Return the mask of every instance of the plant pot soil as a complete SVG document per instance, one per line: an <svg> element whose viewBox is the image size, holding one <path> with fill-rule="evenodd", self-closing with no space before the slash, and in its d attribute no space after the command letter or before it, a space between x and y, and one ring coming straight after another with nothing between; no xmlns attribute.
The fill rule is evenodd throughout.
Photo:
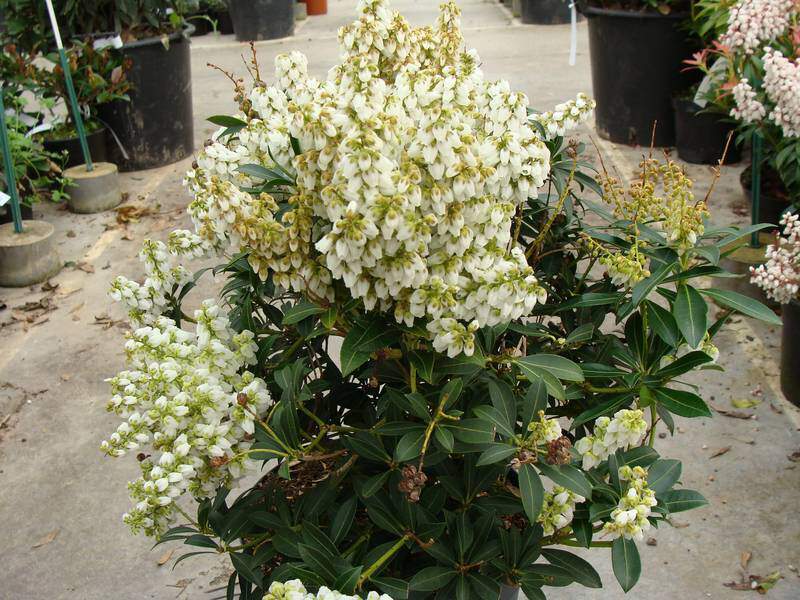
<svg viewBox="0 0 800 600"><path fill-rule="evenodd" d="M693 47L681 25L688 15L682 13L665 15L658 13L601 9L581 3L580 7L588 22L594 99L597 101L596 122L599 135L616 143L649 146L652 138L655 146L672 146L675 142L675 129L672 99L680 91L689 87L699 74L682 72L682 61L692 55ZM658 125L653 137L654 124Z"/></svg>
<svg viewBox="0 0 800 600"><path fill-rule="evenodd" d="M307 7L307 16L315 16L322 15L326 14L328 9L327 4L327 0L303 0Z"/></svg>
<svg viewBox="0 0 800 600"><path fill-rule="evenodd" d="M68 155L65 168L84 164L85 162L78 137L71 137L62 139L42 139L42 144L45 150L59 154L66 150ZM107 159L107 147L106 140L107 132L105 126L87 135L87 142L93 162L105 162Z"/></svg>
<svg viewBox="0 0 800 600"><path fill-rule="evenodd" d="M529 24L565 24L571 22L570 1L562 0L521 0L520 7L520 18L522 23Z"/></svg>
<svg viewBox="0 0 800 600"><path fill-rule="evenodd" d="M7 203L0 207L0 224L3 224L13 222L13 217L9 200ZM33 209L31 205L20 203L20 210L22 221L33 219Z"/></svg>
<svg viewBox="0 0 800 600"><path fill-rule="evenodd" d="M130 102L116 101L101 106L99 111L101 118L115 133L128 155L127 160L112 136L107 137L108 158L124 172L152 168L173 163L190 155L193 151L194 141L191 78L190 41L181 31L168 36L168 48L163 44L161 38L149 38L127 43L122 48L122 53L133 61L127 76L133 87L129 93ZM193 29L191 25L185 32L190 34Z"/></svg>
<svg viewBox="0 0 800 600"><path fill-rule="evenodd" d="M800 302L796 300L782 306L783 316L781 362L781 387L786 398L796 406L800 406Z"/></svg>
<svg viewBox="0 0 800 600"><path fill-rule="evenodd" d="M762 169L762 180L760 200L759 222L766 223L778 224L784 211L792 204L793 200L788 194L778 175L770 169ZM740 181L747 205L752 206L752 169L748 167L740 174Z"/></svg>
<svg viewBox="0 0 800 600"><path fill-rule="evenodd" d="M230 0L229 8L236 37L238 41L249 41L275 39L292 35L294 30L294 0Z"/></svg>
<svg viewBox="0 0 800 600"><path fill-rule="evenodd" d="M703 112L701 107L689 99L676 98L673 102L675 113L675 123L676 143L678 155L684 161L695 164L717 164L723 155L728 138L735 130L735 124L729 120L722 113ZM736 144L734 135L729 145L724 164L733 164L741 161L741 150Z"/></svg>

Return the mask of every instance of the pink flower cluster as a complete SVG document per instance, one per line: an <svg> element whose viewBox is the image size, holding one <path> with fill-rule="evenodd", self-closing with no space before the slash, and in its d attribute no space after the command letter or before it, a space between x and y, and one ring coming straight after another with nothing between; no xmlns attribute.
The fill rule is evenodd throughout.
<svg viewBox="0 0 800 600"><path fill-rule="evenodd" d="M740 0L730 10L727 30L720 40L722 44L734 50L743 50L750 55L754 52L764 43L774 39L786 31L791 24L792 14L797 11L797 0Z"/></svg>
<svg viewBox="0 0 800 600"><path fill-rule="evenodd" d="M785 137L800 137L800 59L793 61L787 58L779 51L768 48L763 58L765 71L764 88L768 96L775 105L769 116L774 123L782 128Z"/></svg>
<svg viewBox="0 0 800 600"><path fill-rule="evenodd" d="M756 268L751 267L751 282L759 286L766 292L767 296L782 304L786 304L797 299L800 288L800 223L799 214L786 214L781 220L784 231L777 244L768 246L766 253L767 263Z"/></svg>

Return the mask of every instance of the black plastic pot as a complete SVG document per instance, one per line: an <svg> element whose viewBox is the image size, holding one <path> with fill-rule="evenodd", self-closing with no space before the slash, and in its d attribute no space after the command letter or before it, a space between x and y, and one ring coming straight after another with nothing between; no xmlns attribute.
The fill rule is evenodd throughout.
<svg viewBox="0 0 800 600"><path fill-rule="evenodd" d="M782 306L783 319L781 362L781 389L788 400L797 406L800 406L800 302L795 300Z"/></svg>
<svg viewBox="0 0 800 600"><path fill-rule="evenodd" d="M216 12L211 15L217 22L217 29L220 34L225 35L234 34L233 24L230 13L227 11L222 11L220 12Z"/></svg>
<svg viewBox="0 0 800 600"><path fill-rule="evenodd" d="M233 24L234 32L238 41L265 40L286 37L292 35L294 31L294 6L295 0L230 0L229 9Z"/></svg>
<svg viewBox="0 0 800 600"><path fill-rule="evenodd" d="M208 15L204 13L199 13L197 14L191 15L186 19L195 27L190 36L193 37L200 37L208 34L214 29L208 19L211 18L215 18L211 15Z"/></svg>
<svg viewBox="0 0 800 600"><path fill-rule="evenodd" d="M65 167L69 167L84 164L85 160L81 148L79 138L75 137L61 139L42 139L42 145L46 151L58 153L67 152L68 156ZM107 162L106 129L103 127L87 135L87 142L93 162Z"/></svg>
<svg viewBox="0 0 800 600"><path fill-rule="evenodd" d="M762 188L760 196L759 216L758 220L762 223L767 223L778 224L782 216L782 213L793 203L786 197L781 197L770 190L764 183L764 179L770 175L762 171ZM749 167L740 174L740 181L747 205L751 207L752 197L752 188L751 171Z"/></svg>
<svg viewBox="0 0 800 600"><path fill-rule="evenodd" d="M571 22L570 9L571 0L521 0L520 9L520 18L522 23L529 24L564 24Z"/></svg>
<svg viewBox="0 0 800 600"><path fill-rule="evenodd" d="M149 38L125 44L121 50L133 63L126 77L131 83L130 102L116 101L102 105L99 109L100 117L115 133L128 155L126 160L115 139L108 137L107 142L109 159L119 167L120 171L132 171L157 167L181 160L192 153L194 141L191 78L190 41L182 32L169 35L167 46L163 44L161 38ZM191 25L184 33L190 34L193 29Z"/></svg>
<svg viewBox="0 0 800 600"><path fill-rule="evenodd" d="M716 164L722 157L728 138L735 130L735 124L722 113L702 112L702 108L689 99L675 99L673 103L675 119L676 145L679 157L684 161L695 164ZM741 149L735 144L735 135L729 144L725 164L733 164L741 161Z"/></svg>
<svg viewBox="0 0 800 600"><path fill-rule="evenodd" d="M650 146L654 124L657 124L654 140L655 146L672 146L676 142L672 99L681 90L688 88L697 75L681 73L682 61L692 55L692 45L681 25L687 14L660 15L660 13L607 10L579 4L588 21L593 89L593 96L597 102L596 123L599 134L614 143Z"/></svg>
<svg viewBox="0 0 800 600"><path fill-rule="evenodd" d="M10 201L0 207L0 224L9 223L13 221L13 217L11 209ZM33 220L33 211L32 206L22 203L20 205L20 211L22 220Z"/></svg>

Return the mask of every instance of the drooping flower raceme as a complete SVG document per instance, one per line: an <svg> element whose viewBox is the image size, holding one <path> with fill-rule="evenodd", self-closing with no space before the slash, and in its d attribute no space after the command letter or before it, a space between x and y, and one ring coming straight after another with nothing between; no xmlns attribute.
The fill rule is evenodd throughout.
<svg viewBox="0 0 800 600"><path fill-rule="evenodd" d="M786 213L780 221L784 228L783 233L777 244L768 246L766 252L766 263L756 268L751 267L751 281L763 289L768 297L780 303L785 304L797 299L800 292L800 215Z"/></svg>
<svg viewBox="0 0 800 600"><path fill-rule="evenodd" d="M596 466L606 459L618 449L626 449L639 443L647 431L647 424L643 417L643 411L636 409L632 410L624 409L617 412L612 419L608 417L600 417L595 422L593 435L588 435L578 440L574 447L581 457L583 469L588 470Z"/></svg>
<svg viewBox="0 0 800 600"><path fill-rule="evenodd" d="M324 586L320 587L316 594L307 591L303 583L299 580L292 580L284 582L273 582L270 586L263 600L393 600L390 596L372 591L368 593L365 597L352 595L347 595L330 589Z"/></svg>
<svg viewBox="0 0 800 600"><path fill-rule="evenodd" d="M208 301L193 315L197 325L194 333L178 328L172 320L162 316L131 333L125 347L129 369L109 380L113 395L107 407L124 420L101 446L103 452L116 457L138 451L142 475L128 486L134 506L123 518L133 531L156 535L164 531L175 515L177 498L187 492L196 497L209 497L220 485L230 484L251 465L246 453L252 445L255 419L264 414L271 402L265 383L244 369L255 362L256 346L251 332L233 333L219 307Z"/></svg>
<svg viewBox="0 0 800 600"><path fill-rule="evenodd" d="M730 10L727 30L720 40L722 44L734 50L744 50L748 55L757 50L762 44L771 40L785 32L791 23L792 15L797 9L796 0L739 0Z"/></svg>
<svg viewBox="0 0 800 600"><path fill-rule="evenodd" d="M789 137L800 137L800 58L793 61L787 58L779 51L768 48L763 58L765 75L763 84L765 92L774 104L774 108L770 111L769 118L782 129L784 136Z"/></svg>
<svg viewBox="0 0 800 600"><path fill-rule="evenodd" d="M585 498L569 490L560 486L554 486L552 492L545 492L543 507L539 517L538 522L542 525L544 535L549 536L570 524L573 520L575 505L584 502Z"/></svg>
<svg viewBox="0 0 800 600"><path fill-rule="evenodd" d="M211 247L228 252L248 251L250 264L264 278L270 273L279 288L299 292L316 301L333 302L342 293L361 300L369 311L377 307L410 326L417 318L427 325L437 350L453 355L473 353L475 329L522 317L547 298L511 233L517 207L541 186L549 173L549 151L542 140L562 133L586 119L595 104L584 95L535 118L547 133L543 135L528 119L526 95L512 90L507 81L485 81L476 52L464 49L455 3L445 3L435 27L412 28L382 0L361 0L358 21L340 30L341 61L323 82L308 76L306 58L298 52L276 58L276 86L257 85L242 104L244 126L235 138L220 138L205 148L185 181L196 197L190 208L199 236ZM267 194L254 195L238 188L258 183L239 167L250 164L282 169L297 183L281 204Z"/></svg>
<svg viewBox="0 0 800 600"><path fill-rule="evenodd" d="M655 494L647 485L647 470L638 466L632 468L626 465L619 469L619 478L621 482L627 482L627 486L617 506L610 515L611 521L605 523L602 532L614 538L621 537L630 539L641 540L645 532L649 530L651 526L648 517L651 513L652 507L657 505Z"/></svg>

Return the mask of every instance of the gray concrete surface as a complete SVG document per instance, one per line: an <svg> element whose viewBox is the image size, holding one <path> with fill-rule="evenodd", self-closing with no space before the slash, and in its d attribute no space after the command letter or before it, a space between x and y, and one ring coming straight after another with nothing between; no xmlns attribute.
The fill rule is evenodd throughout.
<svg viewBox="0 0 800 600"><path fill-rule="evenodd" d="M141 273L136 256L143 237L165 238L170 229L189 224L182 211L189 199L179 183L191 160L159 169L119 176L128 198L121 215L134 219L137 206L150 210L135 221L119 224L116 212L78 216L55 206L37 207L36 213L55 225L59 251L69 265L47 285L16 290L0 289L0 350L0 600L210 599L227 578L228 566L216 557L185 561L172 571L169 563L158 566L169 547L151 551L149 539L131 537L119 517L128 505L125 483L137 471L132 461L105 459L98 450L99 443L116 423L103 409L109 392L104 381L123 365L121 313L105 296L114 275ZM722 584L741 578L741 553L752 553L748 573L764 575L777 570L785 576L767 596L781 600L800 599L800 525L795 517L800 467L787 456L800 449L799 416L780 396L777 385L778 331L741 317L720 339L725 374L710 372L694 379L717 408L730 410L732 399L752 397L753 389L763 390L763 401L746 421L717 414L713 420L681 420L676 438L660 440L665 454L684 460L684 485L703 491L712 506L677 516L674 527L652 532L656 545L640 544L645 574L628 599L682 600L739 598L755 592L732 591ZM579 26L578 65L568 67L569 26L521 26L511 22L508 12L491 0L462 0L466 40L480 52L488 76L506 78L529 95L534 106L547 107L580 91L591 91L585 23ZM240 56L249 50L229 37L203 37L192 42L196 145L214 128L203 119L209 115L229 112L234 105L228 80L205 66L209 61L244 74ZM336 58L335 28L351 19L355 0L329 0L330 14L305 20L292 39L257 44L266 71L277 53L296 48L308 54L312 71L322 76ZM746 217L738 181L739 167L726 168L712 201L715 223L740 222ZM557 600L614 600L623 597L611 573L609 551L596 549L589 554L607 584L604 590L555 589L547 596ZM628 174L642 151L598 142L608 164ZM395 0L395 4L416 23L433 21L435 0ZM702 191L710 178L709 168L688 167ZM595 133L588 127L581 135L587 139Z"/></svg>

